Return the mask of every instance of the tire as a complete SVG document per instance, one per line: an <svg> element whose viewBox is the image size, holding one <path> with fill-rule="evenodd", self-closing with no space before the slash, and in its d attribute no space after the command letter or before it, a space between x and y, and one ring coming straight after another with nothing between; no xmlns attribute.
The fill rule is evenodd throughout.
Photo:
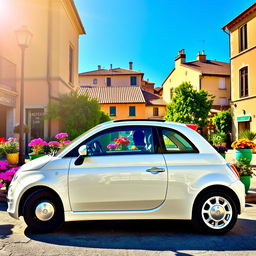
<svg viewBox="0 0 256 256"><path fill-rule="evenodd" d="M193 211L192 221L196 228L205 233L217 235L219 234L223 234L231 230L236 223L238 214L236 206L234 201L229 195L222 191L211 191L206 194L199 197L195 204Z"/></svg>
<svg viewBox="0 0 256 256"><path fill-rule="evenodd" d="M23 211L22 211L24 219L28 227L31 231L40 233L52 231L60 226L64 221L64 212L62 204L59 200L53 193L46 189L41 189L34 192L26 198L23 207Z"/></svg>

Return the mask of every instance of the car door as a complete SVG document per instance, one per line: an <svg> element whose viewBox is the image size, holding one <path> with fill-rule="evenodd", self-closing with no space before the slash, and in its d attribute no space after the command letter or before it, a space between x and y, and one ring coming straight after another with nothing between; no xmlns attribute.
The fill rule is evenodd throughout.
<svg viewBox="0 0 256 256"><path fill-rule="evenodd" d="M126 126L106 130L99 133L86 140L83 144L87 146L88 154L81 165L75 165L76 156L72 158L69 171L69 194L71 206L73 211L106 211L129 210L146 210L156 208L164 202L167 188L167 172L165 162L163 156L159 151L159 144L155 135L155 128L144 126Z"/></svg>

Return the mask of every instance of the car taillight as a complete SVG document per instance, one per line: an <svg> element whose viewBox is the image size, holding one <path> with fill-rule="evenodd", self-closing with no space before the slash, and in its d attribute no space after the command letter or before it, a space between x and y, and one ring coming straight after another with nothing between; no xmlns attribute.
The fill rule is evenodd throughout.
<svg viewBox="0 0 256 256"><path fill-rule="evenodd" d="M192 124L186 124L186 126L196 131L198 127L198 125Z"/></svg>
<svg viewBox="0 0 256 256"><path fill-rule="evenodd" d="M240 179L240 175L235 166L231 164L228 164L229 168L236 174L239 179Z"/></svg>

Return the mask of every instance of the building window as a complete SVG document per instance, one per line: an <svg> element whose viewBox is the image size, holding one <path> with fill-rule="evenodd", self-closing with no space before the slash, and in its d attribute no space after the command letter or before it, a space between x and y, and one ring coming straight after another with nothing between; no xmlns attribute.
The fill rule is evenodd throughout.
<svg viewBox="0 0 256 256"><path fill-rule="evenodd" d="M69 83L72 84L73 84L74 80L74 51L72 47L73 46L69 46Z"/></svg>
<svg viewBox="0 0 256 256"><path fill-rule="evenodd" d="M225 106L228 105L227 98L223 98L225 97L219 99L219 105Z"/></svg>
<svg viewBox="0 0 256 256"><path fill-rule="evenodd" d="M137 77L135 76L131 76L130 79L130 85L132 86L137 85Z"/></svg>
<svg viewBox="0 0 256 256"><path fill-rule="evenodd" d="M226 82L225 78L220 78L219 81L219 89L226 89Z"/></svg>
<svg viewBox="0 0 256 256"><path fill-rule="evenodd" d="M106 80L106 82L107 86L111 86L111 78L107 77Z"/></svg>
<svg viewBox="0 0 256 256"><path fill-rule="evenodd" d="M247 24L245 24L245 25L239 28L239 50L240 52L246 50L247 48Z"/></svg>
<svg viewBox="0 0 256 256"><path fill-rule="evenodd" d="M116 107L114 106L110 106L110 110L109 113L110 111L110 116L116 116Z"/></svg>
<svg viewBox="0 0 256 256"><path fill-rule="evenodd" d="M97 79L93 79L93 84L97 84Z"/></svg>
<svg viewBox="0 0 256 256"><path fill-rule="evenodd" d="M135 106L129 106L129 116L136 116L136 110Z"/></svg>
<svg viewBox="0 0 256 256"><path fill-rule="evenodd" d="M239 74L240 86L240 97L244 97L248 96L248 67L243 67L243 68L239 70Z"/></svg>
<svg viewBox="0 0 256 256"><path fill-rule="evenodd" d="M159 108L158 107L154 107L153 110L153 116L159 116Z"/></svg>

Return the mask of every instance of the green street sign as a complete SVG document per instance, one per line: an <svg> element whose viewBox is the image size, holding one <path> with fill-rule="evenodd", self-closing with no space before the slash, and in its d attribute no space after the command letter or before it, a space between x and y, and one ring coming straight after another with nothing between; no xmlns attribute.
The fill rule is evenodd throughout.
<svg viewBox="0 0 256 256"><path fill-rule="evenodd" d="M250 121L251 120L251 116L239 116L241 117L237 117L237 121L240 122Z"/></svg>

